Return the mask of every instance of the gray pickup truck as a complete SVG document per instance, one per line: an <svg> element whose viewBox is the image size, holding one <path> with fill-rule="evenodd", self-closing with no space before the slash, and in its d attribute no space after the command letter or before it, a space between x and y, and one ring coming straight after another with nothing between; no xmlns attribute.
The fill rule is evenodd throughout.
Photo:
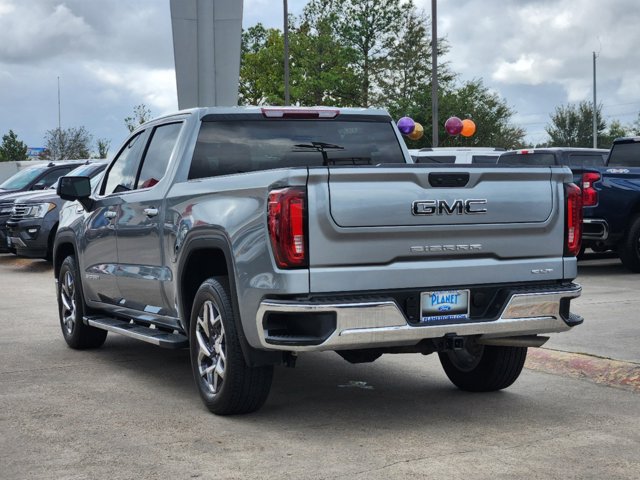
<svg viewBox="0 0 640 480"><path fill-rule="evenodd" d="M509 387L521 373L528 348L542 345L547 338L540 334L565 331L583 321L569 310L570 300L580 295L575 254L580 250L581 195L566 167L521 168L477 165L414 165L402 138L389 115L383 110L357 109L252 107L195 109L156 119L139 127L123 144L95 189L85 177L62 177L57 193L69 201L62 210L54 248L54 261L61 330L70 348L100 347L110 331L170 348L189 348L195 382L207 409L217 414L245 413L261 408L268 396L275 364L293 365L302 352L334 350L349 362L372 362L384 353L438 353L447 376L459 388L469 391L492 391Z"/></svg>

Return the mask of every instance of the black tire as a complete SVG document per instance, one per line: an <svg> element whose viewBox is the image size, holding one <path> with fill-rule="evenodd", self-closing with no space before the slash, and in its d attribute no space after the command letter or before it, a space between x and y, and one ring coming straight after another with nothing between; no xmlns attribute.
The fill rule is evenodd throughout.
<svg viewBox="0 0 640 480"><path fill-rule="evenodd" d="M190 322L190 355L194 379L201 397L206 407L213 413L219 415L241 414L256 411L265 403L270 390L273 374L273 366L250 367L246 364L241 348L236 327L235 315L230 298L226 278L208 278L199 288L195 296Z"/></svg>
<svg viewBox="0 0 640 480"><path fill-rule="evenodd" d="M106 341L107 331L84 324L83 319L86 309L83 296L81 283L76 261L74 256L67 256L62 263L58 278L57 295L60 324L63 336L67 344L74 349L86 349L99 347Z"/></svg>
<svg viewBox="0 0 640 480"><path fill-rule="evenodd" d="M626 236L619 246L619 255L622 262L625 267L635 273L640 273L640 216L636 216L632 221Z"/></svg>
<svg viewBox="0 0 640 480"><path fill-rule="evenodd" d="M462 390L473 392L485 392L501 390L513 384L519 376L523 368L527 353L527 347L490 346L476 345L472 345L460 351L439 352L439 358L446 374L452 383Z"/></svg>

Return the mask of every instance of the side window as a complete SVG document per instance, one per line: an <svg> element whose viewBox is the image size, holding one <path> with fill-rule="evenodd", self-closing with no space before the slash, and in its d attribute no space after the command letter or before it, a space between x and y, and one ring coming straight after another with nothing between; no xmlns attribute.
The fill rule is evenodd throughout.
<svg viewBox="0 0 640 480"><path fill-rule="evenodd" d="M76 166L71 166L73 167L56 169L48 172L34 185L33 189L44 189L49 187L60 177L70 172Z"/></svg>
<svg viewBox="0 0 640 480"><path fill-rule="evenodd" d="M183 123L174 123L159 126L154 129L146 154L144 158L142 168L137 183L137 188L148 188L153 186L159 182L164 176L172 153L177 141Z"/></svg>
<svg viewBox="0 0 640 480"><path fill-rule="evenodd" d="M135 136L124 146L106 174L101 193L105 195L125 191L132 190L134 187L140 159L144 147L143 136L144 132L140 132Z"/></svg>

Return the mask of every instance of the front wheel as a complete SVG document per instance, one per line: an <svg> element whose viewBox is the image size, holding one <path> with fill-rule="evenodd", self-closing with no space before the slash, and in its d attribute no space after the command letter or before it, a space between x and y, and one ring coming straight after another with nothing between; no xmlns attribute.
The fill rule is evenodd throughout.
<svg viewBox="0 0 640 480"><path fill-rule="evenodd" d="M210 278L202 283L195 296L190 323L190 350L193 375L201 397L207 408L214 414L224 415L248 413L258 410L266 401L271 385L273 373L273 366L249 367L245 361L238 337L233 309L226 280L221 278Z"/></svg>
<svg viewBox="0 0 640 480"><path fill-rule="evenodd" d="M85 313L85 307L75 256L69 256L64 259L59 272L57 290L60 324L65 341L72 348L77 349L98 348L106 341L107 331L95 328L83 323L83 317Z"/></svg>
<svg viewBox="0 0 640 480"><path fill-rule="evenodd" d="M468 343L464 349L438 353L440 360L446 374L452 383L462 390L473 392L497 391L508 387L514 383L519 376L523 368L527 353L527 347L489 346Z"/></svg>

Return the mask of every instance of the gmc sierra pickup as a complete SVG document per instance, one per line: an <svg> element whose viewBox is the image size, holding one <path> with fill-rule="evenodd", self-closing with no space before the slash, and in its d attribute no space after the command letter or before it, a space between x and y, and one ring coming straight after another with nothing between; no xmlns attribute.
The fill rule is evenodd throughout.
<svg viewBox="0 0 640 480"><path fill-rule="evenodd" d="M520 376L528 348L540 346L548 339L541 334L566 331L583 321L569 311L570 301L580 295L575 256L580 248L582 197L566 167L521 168L475 165L414 165L399 131L385 110L361 109L247 107L195 109L156 119L137 128L122 146L95 189L85 177L62 177L57 192L70 201L62 208L54 249L54 264L61 329L68 346L78 349L101 346L110 331L171 348L189 347L194 380L207 409L217 414L247 413L261 407L269 394L274 364L294 365L299 354L312 351L335 351L350 362L372 362L384 353L437 353L449 379L466 391L491 391L506 388Z"/></svg>

